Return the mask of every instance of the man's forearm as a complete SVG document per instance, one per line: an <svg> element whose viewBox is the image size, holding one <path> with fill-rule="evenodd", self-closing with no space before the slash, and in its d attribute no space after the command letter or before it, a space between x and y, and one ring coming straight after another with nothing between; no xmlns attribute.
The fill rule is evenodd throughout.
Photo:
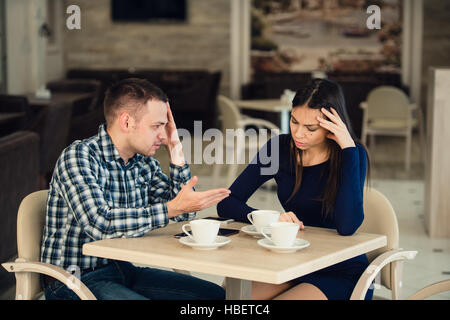
<svg viewBox="0 0 450 320"><path fill-rule="evenodd" d="M182 146L181 142L172 147L170 147L168 151L169 151L170 161L173 164L179 166L184 166L186 162L185 161L184 155L183 153Z"/></svg>

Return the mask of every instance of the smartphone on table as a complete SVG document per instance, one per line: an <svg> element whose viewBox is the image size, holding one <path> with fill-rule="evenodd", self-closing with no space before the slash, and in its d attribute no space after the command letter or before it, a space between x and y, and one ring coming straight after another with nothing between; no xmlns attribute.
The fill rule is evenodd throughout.
<svg viewBox="0 0 450 320"><path fill-rule="evenodd" d="M239 233L239 230L223 228L219 228L218 236L228 236ZM179 233L174 235L175 238L179 238L187 236L184 232ZM191 234L192 236L192 232L191 231L187 231Z"/></svg>

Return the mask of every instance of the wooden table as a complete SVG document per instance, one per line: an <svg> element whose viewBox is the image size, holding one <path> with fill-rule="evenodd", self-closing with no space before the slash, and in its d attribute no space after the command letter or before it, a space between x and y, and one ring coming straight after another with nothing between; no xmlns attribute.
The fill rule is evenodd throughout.
<svg viewBox="0 0 450 320"><path fill-rule="evenodd" d="M193 249L180 243L173 235L182 231L182 225L189 222L171 223L165 228L154 230L139 238L125 238L107 239L93 242L83 245L83 254L110 259L126 261L133 263L204 273L226 277L227 299L250 299L251 293L251 281L256 281L279 284L385 246L387 242L386 236L359 232L351 236L339 236L335 230L312 227L308 227L298 233L298 237L310 241L310 246L293 253L275 253L257 245L257 239L242 232L229 237L233 240L228 244L213 251L202 251ZM235 222L222 227L234 229L239 229L247 224Z"/></svg>
<svg viewBox="0 0 450 320"><path fill-rule="evenodd" d="M289 133L289 113L291 109L291 105L279 99L258 99L256 100L240 100L234 101L238 108L243 109L271 112L279 112L281 115L281 122L280 127L281 133Z"/></svg>

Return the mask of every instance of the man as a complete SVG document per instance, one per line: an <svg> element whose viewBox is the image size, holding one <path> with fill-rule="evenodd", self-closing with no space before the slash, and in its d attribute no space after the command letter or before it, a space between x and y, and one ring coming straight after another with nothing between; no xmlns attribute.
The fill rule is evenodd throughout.
<svg viewBox="0 0 450 320"><path fill-rule="evenodd" d="M191 276L163 270L136 267L129 263L87 256L82 254L82 244L101 239L123 237L138 237L154 229L166 226L171 218L176 221L192 220L196 212L216 204L229 195L230 191L226 189L216 189L197 193L193 188L198 180L197 176L191 179L189 166L185 162L175 123L165 94L146 80L131 78L120 81L107 90L104 102L105 123L99 127L98 135L81 141L76 141L63 151L57 162L50 185L45 226L41 251L41 261L65 268L81 270L81 280L98 299L224 299L224 290L220 286ZM43 277L46 299L77 299L76 295L62 283L47 277ZM170 179L162 172L159 162L152 157L161 144L166 145L170 158Z"/></svg>

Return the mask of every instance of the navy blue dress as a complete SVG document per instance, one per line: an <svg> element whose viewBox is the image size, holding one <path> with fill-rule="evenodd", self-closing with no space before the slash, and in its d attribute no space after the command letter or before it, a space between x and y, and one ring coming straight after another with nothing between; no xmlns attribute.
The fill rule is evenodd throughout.
<svg viewBox="0 0 450 320"><path fill-rule="evenodd" d="M342 149L341 160L342 175L333 211L327 218L323 218L322 209L322 202L318 200L322 195L329 172L328 161L316 165L303 167L302 181L299 190L290 201L286 203L294 188L295 182L295 167L290 158L289 142L291 138L290 134L282 134L271 139L261 149L253 160L234 182L230 188L232 194L217 205L218 215L248 223L247 214L252 211L259 209L248 206L246 202L259 187L273 177L277 184L277 194L280 202L286 212L292 211L305 226L310 226L335 229L339 234L344 236L353 234L361 224L364 218L363 205L363 191L366 172L366 153L364 148L358 144L354 147ZM331 300L342 300L349 299L358 280L368 264L367 258L364 254L293 280L293 284L308 283L315 285ZM365 299L372 299L373 290L369 289ZM277 157L279 165L278 169L272 170ZM273 173L271 174L260 174L263 168ZM272 159L272 163L268 163L268 159ZM279 144L279 148L275 147Z"/></svg>

